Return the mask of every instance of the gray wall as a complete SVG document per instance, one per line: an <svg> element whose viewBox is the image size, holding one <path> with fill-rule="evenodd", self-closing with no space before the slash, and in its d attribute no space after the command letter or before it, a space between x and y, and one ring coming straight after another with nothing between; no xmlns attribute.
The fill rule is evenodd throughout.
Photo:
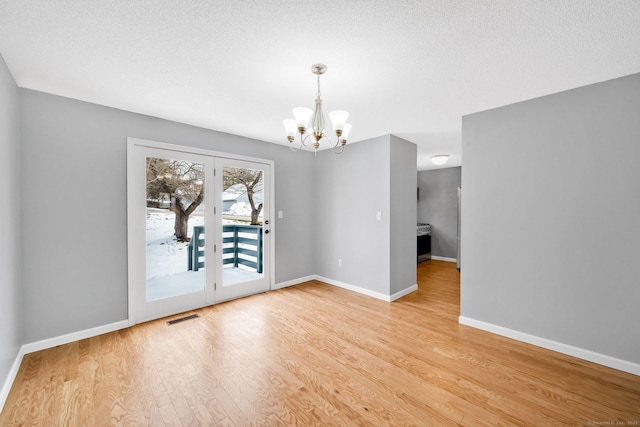
<svg viewBox="0 0 640 427"><path fill-rule="evenodd" d="M415 188L417 176L415 165L417 161L417 145L392 135L390 135L390 167L391 173L390 196L390 223L391 289L391 295L417 283L416 266L417 240L416 235L416 193Z"/></svg>
<svg viewBox="0 0 640 427"><path fill-rule="evenodd" d="M635 363L640 363L640 331L638 327L640 232L640 74L629 76L463 117L462 133L464 165L462 175L463 199L462 238L461 315L467 317Z"/></svg>
<svg viewBox="0 0 640 427"><path fill-rule="evenodd" d="M275 160L275 210L284 210L284 219L276 220L276 283L295 279L314 274L312 234L313 176L309 173L314 163L313 154L304 152L292 154L287 147L267 143L29 90L21 89L23 217L25 325L24 342L32 342L127 319L126 137L134 137Z"/></svg>
<svg viewBox="0 0 640 427"><path fill-rule="evenodd" d="M328 278L384 294L389 296L390 261L389 208L390 174L389 149L389 135L348 145L342 154L337 155L328 150L318 153L315 166L315 192L316 196L314 229L315 233L316 274ZM376 212L382 212L382 221L376 221ZM338 259L343 259L343 268L338 268Z"/></svg>
<svg viewBox="0 0 640 427"><path fill-rule="evenodd" d="M1 55L0 58L0 193L2 197L2 204L0 208L0 388L4 384L22 343L22 315L23 309L21 279L21 238L20 234L21 220L20 146L19 123L19 100L18 89Z"/></svg>
<svg viewBox="0 0 640 427"><path fill-rule="evenodd" d="M316 271L318 275L386 295L390 295L415 284L415 190L416 150L415 145L390 135L376 138L348 145L342 154L337 155L328 150L318 153L315 165L315 186L316 202L314 226L315 234ZM408 241L392 240L391 233L395 218L408 224L395 227L400 236L412 234ZM413 197L405 207L392 209L392 189L397 193L394 197L400 204L406 200L410 191ZM392 256L392 245L400 258L405 254L410 254L406 260L397 260L396 255ZM376 219L377 211L382 213L382 221ZM343 259L343 266L338 268L338 259ZM409 264L407 273L402 270L405 264ZM398 176L392 177L392 169Z"/></svg>
<svg viewBox="0 0 640 427"><path fill-rule="evenodd" d="M418 186L420 190L417 213L418 222L431 224L432 228L432 256L452 258L457 258L457 188L461 186L461 167L452 167L418 172Z"/></svg>

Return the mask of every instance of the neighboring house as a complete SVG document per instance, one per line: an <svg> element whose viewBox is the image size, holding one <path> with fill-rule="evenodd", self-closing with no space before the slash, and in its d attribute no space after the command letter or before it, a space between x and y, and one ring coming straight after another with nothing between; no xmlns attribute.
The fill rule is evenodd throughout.
<svg viewBox="0 0 640 427"><path fill-rule="evenodd" d="M156 199L152 198L147 198L147 207L152 208L169 209L171 204L171 196L167 193L162 193L160 198ZM186 207L193 202L194 199L187 197L183 197L183 203ZM196 209L196 211L204 211L204 207L201 203Z"/></svg>
<svg viewBox="0 0 640 427"><path fill-rule="evenodd" d="M223 208L223 212L226 213L231 211L233 206L240 203L245 203L249 206L249 201L247 193L246 188L243 184L236 184L226 189L222 194ZM255 192L253 197L255 205L257 206L263 202L263 191Z"/></svg>
<svg viewBox="0 0 640 427"><path fill-rule="evenodd" d="M159 198L148 198L147 201L147 207L150 208L157 208L168 209L170 206L170 195L167 193L162 193Z"/></svg>

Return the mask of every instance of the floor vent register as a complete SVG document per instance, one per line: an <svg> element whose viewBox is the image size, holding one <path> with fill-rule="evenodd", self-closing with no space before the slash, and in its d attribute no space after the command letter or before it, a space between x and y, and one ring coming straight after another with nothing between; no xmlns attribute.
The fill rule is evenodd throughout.
<svg viewBox="0 0 640 427"><path fill-rule="evenodd" d="M200 317L199 316L198 314L193 314L184 317L178 318L171 320L167 321L167 325L171 325L196 318Z"/></svg>

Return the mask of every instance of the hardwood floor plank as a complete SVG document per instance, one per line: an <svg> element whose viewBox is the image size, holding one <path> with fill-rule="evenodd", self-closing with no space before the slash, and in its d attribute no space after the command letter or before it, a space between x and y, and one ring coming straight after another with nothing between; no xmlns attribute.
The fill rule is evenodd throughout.
<svg viewBox="0 0 640 427"><path fill-rule="evenodd" d="M125 425L147 426L354 425L472 425L477 426L633 424L640 421L640 381L639 377L458 324L459 308L459 274L452 263L431 260L418 265L418 290L391 304L316 281L192 311L201 317L169 326L164 318L105 335L26 355L0 417L0 426L51 425L90 426Z"/></svg>

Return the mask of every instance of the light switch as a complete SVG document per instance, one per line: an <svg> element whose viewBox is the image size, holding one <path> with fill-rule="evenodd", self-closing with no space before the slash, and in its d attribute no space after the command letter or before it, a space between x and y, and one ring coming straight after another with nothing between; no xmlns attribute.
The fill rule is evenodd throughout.
<svg viewBox="0 0 640 427"><path fill-rule="evenodd" d="M282 219L283 217L283 212L284 211L280 210L278 212L278 219Z"/></svg>
<svg viewBox="0 0 640 427"><path fill-rule="evenodd" d="M382 212L378 211L376 217L376 218L378 221L382 221Z"/></svg>

